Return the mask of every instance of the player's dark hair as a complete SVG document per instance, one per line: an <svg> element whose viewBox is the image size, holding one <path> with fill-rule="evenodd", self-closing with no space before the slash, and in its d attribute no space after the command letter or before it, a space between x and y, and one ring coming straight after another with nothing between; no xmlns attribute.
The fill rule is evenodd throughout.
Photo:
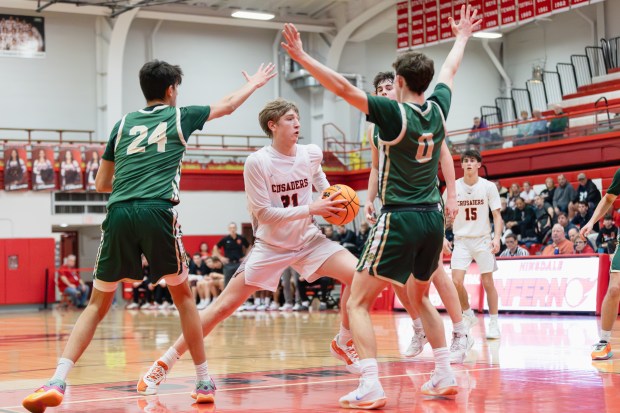
<svg viewBox="0 0 620 413"><path fill-rule="evenodd" d="M379 85L380 84L386 81L390 81L392 84L395 76L394 73L390 71L385 71L387 72L379 72L375 77L373 81L374 90L376 91Z"/></svg>
<svg viewBox="0 0 620 413"><path fill-rule="evenodd" d="M482 158L480 152L474 149L468 149L461 154L461 162L462 162L467 158L472 158L476 160L478 162L482 162Z"/></svg>
<svg viewBox="0 0 620 413"><path fill-rule="evenodd" d="M145 98L148 101L165 98L168 87L173 86L180 85L182 80L183 72L179 65L172 65L166 62L157 60L153 60L144 64L139 73L140 85Z"/></svg>
<svg viewBox="0 0 620 413"><path fill-rule="evenodd" d="M434 75L434 61L423 54L419 52L407 52L397 57L396 61L393 64L396 75L402 76L404 78L408 88L413 92L421 95L427 89Z"/></svg>
<svg viewBox="0 0 620 413"><path fill-rule="evenodd" d="M290 110L293 109L299 117L299 111L295 103L279 98L272 101L268 102L259 114L259 124L268 137L272 138L272 132L269 127L269 122L271 121L276 122Z"/></svg>

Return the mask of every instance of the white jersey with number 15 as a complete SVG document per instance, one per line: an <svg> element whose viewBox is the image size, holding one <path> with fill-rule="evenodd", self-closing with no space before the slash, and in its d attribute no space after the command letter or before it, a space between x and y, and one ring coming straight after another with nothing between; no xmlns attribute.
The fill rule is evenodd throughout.
<svg viewBox="0 0 620 413"><path fill-rule="evenodd" d="M489 216L489 212L501 208L500 197L496 185L484 178L478 177L478 181L472 186L465 184L463 178L456 180L456 189L458 213L453 224L453 232L455 236L462 237L479 237L491 235L491 226ZM447 195L444 191L444 200Z"/></svg>

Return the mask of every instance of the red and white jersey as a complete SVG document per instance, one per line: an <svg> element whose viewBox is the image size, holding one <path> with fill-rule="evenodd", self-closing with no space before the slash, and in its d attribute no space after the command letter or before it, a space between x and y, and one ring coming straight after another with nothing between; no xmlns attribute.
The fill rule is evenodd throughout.
<svg viewBox="0 0 620 413"><path fill-rule="evenodd" d="M462 237L476 237L489 236L491 232L491 226L489 216L489 212L495 210L499 210L501 206L499 193L495 184L479 176L478 181L472 186L466 185L462 177L456 181L456 190L458 213L453 224L453 232L455 236Z"/></svg>
<svg viewBox="0 0 620 413"><path fill-rule="evenodd" d="M244 173L244 180L249 212L252 218L254 237L270 245L290 250L298 250L322 233L309 212L309 205L313 202L312 193L313 186L320 192L330 186L321 167L323 155L321 149L316 145L301 145L297 144L295 156L287 156L278 152L271 146L264 147L249 156L245 162Z"/></svg>

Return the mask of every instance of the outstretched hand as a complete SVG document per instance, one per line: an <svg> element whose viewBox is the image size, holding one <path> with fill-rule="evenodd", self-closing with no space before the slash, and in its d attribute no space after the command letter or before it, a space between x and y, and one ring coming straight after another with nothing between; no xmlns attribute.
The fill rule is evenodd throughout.
<svg viewBox="0 0 620 413"><path fill-rule="evenodd" d="M327 198L320 198L316 199L313 203L309 205L309 211L311 215L319 215L325 217L336 215L345 211L342 204L347 202L344 198L334 199L341 194L341 191L336 191Z"/></svg>
<svg viewBox="0 0 620 413"><path fill-rule="evenodd" d="M297 61L304 53L303 46L299 33L292 23L285 24L282 32L285 42L281 42L281 45L285 51L289 54L291 58Z"/></svg>
<svg viewBox="0 0 620 413"><path fill-rule="evenodd" d="M450 15L449 20L453 34L457 37L461 36L467 38L471 37L474 31L481 25L482 19L476 20L477 13L477 9L474 9L472 14L471 5L468 4L467 6L463 5L461 8L461 17L458 25Z"/></svg>
<svg viewBox="0 0 620 413"><path fill-rule="evenodd" d="M258 88L263 86L271 79L277 75L277 71L275 71L275 65L272 63L266 64L268 65L261 64L256 73L251 76L245 71L242 71L243 76L244 76L248 83L252 83Z"/></svg>

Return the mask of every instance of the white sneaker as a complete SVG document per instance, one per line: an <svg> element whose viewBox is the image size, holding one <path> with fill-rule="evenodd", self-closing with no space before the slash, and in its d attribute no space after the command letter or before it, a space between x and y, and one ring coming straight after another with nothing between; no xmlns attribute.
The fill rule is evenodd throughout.
<svg viewBox="0 0 620 413"><path fill-rule="evenodd" d="M271 311L275 311L279 309L279 305L275 302L272 302L267 309L267 310Z"/></svg>
<svg viewBox="0 0 620 413"><path fill-rule="evenodd" d="M453 331L452 342L450 348L450 363L463 363L466 357L467 351L472 348L474 343L474 339L468 334L460 334Z"/></svg>
<svg viewBox="0 0 620 413"><path fill-rule="evenodd" d="M199 310L202 310L206 308L210 303L210 301L206 300L201 300L197 306L198 311Z"/></svg>
<svg viewBox="0 0 620 413"><path fill-rule="evenodd" d="M133 303L130 304L125 308L129 310L138 309L140 307L138 303L133 302Z"/></svg>
<svg viewBox="0 0 620 413"><path fill-rule="evenodd" d="M144 395L152 395L157 394L158 386L165 380L167 372L169 370L167 365L161 361L156 361L149 369L145 375L141 377L137 385L137 393Z"/></svg>
<svg viewBox="0 0 620 413"><path fill-rule="evenodd" d="M172 304L169 304L168 308L173 311L177 311L178 310L175 304L174 303L170 303Z"/></svg>
<svg viewBox="0 0 620 413"><path fill-rule="evenodd" d="M371 380L360 378L359 385L357 389L340 398L339 401L341 407L355 409L378 409L386 405L387 399L380 383L378 380Z"/></svg>
<svg viewBox="0 0 620 413"><path fill-rule="evenodd" d="M148 310L149 309L156 308L156 306L154 303L153 305L147 302L147 303L142 304L142 306L140 306L140 309Z"/></svg>
<svg viewBox="0 0 620 413"><path fill-rule="evenodd" d="M478 320L475 314L471 315L465 314L467 313L462 313L463 320L467 322L468 329L469 329L477 324L478 324Z"/></svg>
<svg viewBox="0 0 620 413"><path fill-rule="evenodd" d="M281 311L292 311L294 307L293 305L289 303L286 303L278 309Z"/></svg>
<svg viewBox="0 0 620 413"><path fill-rule="evenodd" d="M256 306L256 311L265 311L267 308L268 307L264 304L260 304L262 305Z"/></svg>
<svg viewBox="0 0 620 413"><path fill-rule="evenodd" d="M404 356L409 357L414 357L420 354L423 350L424 346L428 341L426 337L423 329L418 329L414 328L414 334L408 347L403 354Z"/></svg>
<svg viewBox="0 0 620 413"><path fill-rule="evenodd" d="M357 374L361 374L361 367L359 361L359 357L356 351L353 343L353 339L351 339L344 345L339 344L339 334L337 334L331 343L330 350L332 355L336 358L340 359L346 363L346 368L350 373Z"/></svg>
<svg viewBox="0 0 620 413"><path fill-rule="evenodd" d="M158 309L163 310L165 310L169 308L170 306L170 304L166 301L162 302L158 307Z"/></svg>
<svg viewBox="0 0 620 413"><path fill-rule="evenodd" d="M489 339L499 339L501 335L498 323L497 321L490 321L488 327L486 331L486 338Z"/></svg>
<svg viewBox="0 0 620 413"><path fill-rule="evenodd" d="M421 389L421 393L428 396L443 396L441 397L457 395L458 389L456 379L452 371L440 377L433 371L431 374L431 379L427 382L422 385Z"/></svg>

